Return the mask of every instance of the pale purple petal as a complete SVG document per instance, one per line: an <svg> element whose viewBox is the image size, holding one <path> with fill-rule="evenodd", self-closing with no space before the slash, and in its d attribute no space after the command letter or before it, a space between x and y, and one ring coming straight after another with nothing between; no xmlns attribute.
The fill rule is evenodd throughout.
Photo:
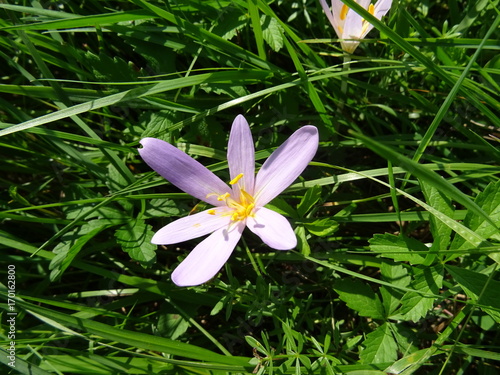
<svg viewBox="0 0 500 375"><path fill-rule="evenodd" d="M194 248L191 252L173 272L171 276L173 282L179 286L193 286L202 284L213 278L222 267L231 254L240 238L244 228L244 222L237 222L231 229L221 228L213 233Z"/></svg>
<svg viewBox="0 0 500 375"><path fill-rule="evenodd" d="M392 0L380 0L375 4L374 15L380 20L391 8L392 4Z"/></svg>
<svg viewBox="0 0 500 375"><path fill-rule="evenodd" d="M142 158L149 166L175 186L194 197L216 206L226 205L224 201L218 201L217 196L231 192L230 188L218 177L201 164L182 151L168 143L159 139L153 138L145 138L140 141L143 147L138 150Z"/></svg>
<svg viewBox="0 0 500 375"><path fill-rule="evenodd" d="M348 13L344 23L343 38L346 39L359 39L362 32L363 26L364 18L354 11L355 10L350 9Z"/></svg>
<svg viewBox="0 0 500 375"><path fill-rule="evenodd" d="M319 141L318 132L315 126L308 125L301 128L294 133L268 158L259 171L256 177L254 195L256 206L263 206L273 199L291 184L302 172L314 156L317 150Z"/></svg>
<svg viewBox="0 0 500 375"><path fill-rule="evenodd" d="M160 244L164 245L173 244L189 240L195 238L200 237L213 232L223 227L229 226L230 220L229 209L225 207L216 207L216 208L184 217L173 222L165 226L155 233L151 241L154 244Z"/></svg>
<svg viewBox="0 0 500 375"><path fill-rule="evenodd" d="M242 115L238 115L233 122L229 139L227 156L231 180L235 179L241 172L243 176L238 182L233 185L233 189L239 197L239 187L243 188L248 193L252 196L254 187L255 161L255 150L251 132L247 121Z"/></svg>
<svg viewBox="0 0 500 375"><path fill-rule="evenodd" d="M293 248L297 245L297 241L296 236L290 224L286 218L280 214L268 209L264 207L260 207L255 213L254 217L247 217L247 226L251 231L259 236L266 245L277 250L289 250Z"/></svg>
<svg viewBox="0 0 500 375"><path fill-rule="evenodd" d="M326 1L327 0L320 0L320 3L322 7L325 14L336 32L338 37L341 38L341 36L337 27L338 21L338 13L335 15L330 8ZM334 2L333 3L332 1L332 7Z"/></svg>

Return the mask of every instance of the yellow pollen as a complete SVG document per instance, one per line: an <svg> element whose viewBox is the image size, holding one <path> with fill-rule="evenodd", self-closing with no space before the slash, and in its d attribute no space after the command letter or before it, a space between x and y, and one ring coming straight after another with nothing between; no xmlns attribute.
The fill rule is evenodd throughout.
<svg viewBox="0 0 500 375"><path fill-rule="evenodd" d="M215 215L216 213L215 209L211 209L206 212L211 215Z"/></svg>
<svg viewBox="0 0 500 375"><path fill-rule="evenodd" d="M243 177L243 173L238 174L234 179L232 179L229 183L230 185L234 185L235 184Z"/></svg>
<svg viewBox="0 0 500 375"><path fill-rule="evenodd" d="M340 18L341 20L345 20L346 17L348 12L349 8L348 6L344 4L342 7L340 14Z"/></svg>

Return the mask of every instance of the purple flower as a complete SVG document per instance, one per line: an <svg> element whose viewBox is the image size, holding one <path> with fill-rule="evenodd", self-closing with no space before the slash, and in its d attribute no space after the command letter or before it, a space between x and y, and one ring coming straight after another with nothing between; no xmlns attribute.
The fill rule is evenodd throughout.
<svg viewBox="0 0 500 375"><path fill-rule="evenodd" d="M331 9L325 0L319 0L323 9L334 29L339 39L362 39L373 29L373 25L368 22L359 15L340 0L331 0ZM356 2L364 8L371 14L380 20L390 9L392 4L392 0L378 0L375 4L371 4L371 0L356 0ZM346 40L341 42L342 49L349 53L353 53L359 44L359 41L353 40Z"/></svg>
<svg viewBox="0 0 500 375"><path fill-rule="evenodd" d="M229 186L200 163L167 142L153 138L146 138L141 140L140 154L149 166L175 186L189 194L216 207L177 220L160 229L152 238L152 243L165 245L178 243L212 233L208 237L198 244L177 268L172 272L172 281L179 286L192 286L202 284L215 276L230 256L241 236L245 226L260 237L265 244L277 250L288 250L296 247L297 239L290 224L286 218L264 206L290 185L302 172L315 155L318 145L318 133L316 127L308 125L301 128L291 135L266 161L255 176L255 152L251 133L248 123L242 115L238 115L233 123L229 139L227 155L231 180Z"/></svg>

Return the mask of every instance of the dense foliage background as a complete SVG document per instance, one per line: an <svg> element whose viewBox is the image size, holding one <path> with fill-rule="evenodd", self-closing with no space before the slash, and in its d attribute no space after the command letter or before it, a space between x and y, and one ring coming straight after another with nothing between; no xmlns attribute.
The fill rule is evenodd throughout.
<svg viewBox="0 0 500 375"><path fill-rule="evenodd" d="M345 58L318 1L208 0L90 0L82 1L0 2L0 55L2 70L0 89L0 226L1 364L3 373L42 374L207 374L211 373L308 374L499 374L500 277L499 102L499 0L395 1L388 15L378 22L352 0L344 1L376 26L349 59ZM158 248L148 242L156 229L203 206L158 176L138 157L138 140L150 135L173 143L228 181L225 148L232 119L241 112L250 123L260 163L299 126L313 123L320 131L320 148L309 168L270 207L288 216L300 241L296 251L273 252L248 230L221 274L203 287L176 288L168 276L199 240Z"/></svg>

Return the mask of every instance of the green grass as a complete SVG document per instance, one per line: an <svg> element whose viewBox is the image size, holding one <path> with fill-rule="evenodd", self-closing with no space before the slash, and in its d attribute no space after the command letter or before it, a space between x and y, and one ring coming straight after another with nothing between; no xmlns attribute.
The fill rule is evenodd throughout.
<svg viewBox="0 0 500 375"><path fill-rule="evenodd" d="M0 4L0 59L3 65L0 86L0 297L0 365L2 373L43 374L399 374L500 374L500 298L500 229L500 119L499 2L495 0L419 2L394 2L389 15L378 21L351 0L344 1L376 26L351 57L348 69L333 31L318 1L207 0L197 1L99 0ZM295 183L268 206L289 217L299 240L295 250L276 253L247 230L228 263L213 281L198 287L176 288L169 274L199 240L158 248L148 242L157 229L204 206L151 171L137 153L140 138L157 137L175 144L227 181L229 177L225 156L230 124L239 112L249 120L260 164L296 129L309 123L319 128L321 145L312 163Z"/></svg>

